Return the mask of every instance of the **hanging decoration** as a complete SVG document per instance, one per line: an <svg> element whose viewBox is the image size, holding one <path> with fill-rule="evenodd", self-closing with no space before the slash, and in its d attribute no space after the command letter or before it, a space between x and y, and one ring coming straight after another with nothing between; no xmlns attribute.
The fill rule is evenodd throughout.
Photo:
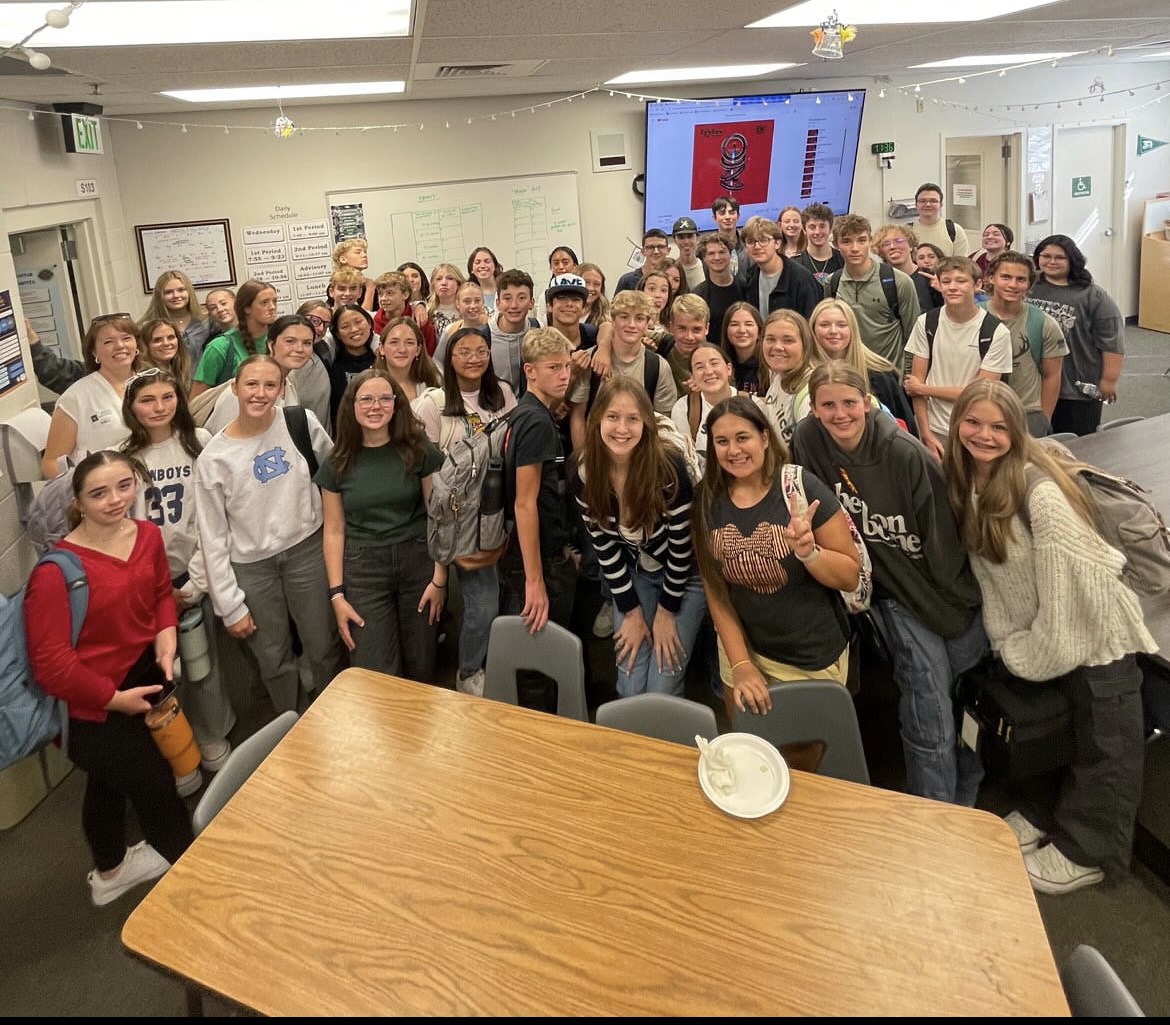
<svg viewBox="0 0 1170 1025"><path fill-rule="evenodd" d="M857 34L855 26L842 25L835 9L830 16L824 20L818 28L811 30L810 34L814 43L812 54L827 60L840 59L844 56L843 45L854 40Z"/></svg>
<svg viewBox="0 0 1170 1025"><path fill-rule="evenodd" d="M12 54L23 56L34 70L41 71L47 70L51 65L51 60L47 54L28 47L27 43L46 28L62 29L68 26L72 13L83 4L85 0L74 0L61 9L52 9L45 13L42 23L36 27L17 42L0 49L0 60Z"/></svg>
<svg viewBox="0 0 1170 1025"><path fill-rule="evenodd" d="M280 139L287 139L292 137L297 131L297 127L291 118L286 116L282 113L272 123L271 128L275 136Z"/></svg>

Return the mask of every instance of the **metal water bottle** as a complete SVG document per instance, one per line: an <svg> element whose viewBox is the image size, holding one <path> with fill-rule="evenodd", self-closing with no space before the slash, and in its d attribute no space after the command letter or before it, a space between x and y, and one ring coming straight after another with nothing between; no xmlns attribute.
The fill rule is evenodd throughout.
<svg viewBox="0 0 1170 1025"><path fill-rule="evenodd" d="M1097 385L1091 382L1076 381L1074 385L1080 392L1089 398L1104 402L1101 392Z"/></svg>
<svg viewBox="0 0 1170 1025"><path fill-rule="evenodd" d="M210 639L202 608L197 605L183 612L179 619L178 644L184 679L193 682L206 678L211 671L211 661L209 649Z"/></svg>

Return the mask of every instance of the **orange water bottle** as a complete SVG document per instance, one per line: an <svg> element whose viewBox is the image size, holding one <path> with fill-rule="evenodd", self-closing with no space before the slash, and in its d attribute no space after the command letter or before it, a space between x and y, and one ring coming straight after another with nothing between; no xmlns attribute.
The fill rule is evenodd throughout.
<svg viewBox="0 0 1170 1025"><path fill-rule="evenodd" d="M194 772L200 765L201 753L195 741L191 727L179 704L177 697L172 694L146 713L145 721L157 746L170 765L176 779L180 779Z"/></svg>

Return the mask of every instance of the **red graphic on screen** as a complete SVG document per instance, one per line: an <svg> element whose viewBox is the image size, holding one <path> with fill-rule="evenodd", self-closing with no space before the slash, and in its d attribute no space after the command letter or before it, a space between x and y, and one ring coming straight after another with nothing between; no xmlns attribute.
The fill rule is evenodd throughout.
<svg viewBox="0 0 1170 1025"><path fill-rule="evenodd" d="M774 122L762 120L723 124L701 124L694 127L691 209L708 208L717 197L724 195L732 196L742 205L765 202L768 197L774 126Z"/></svg>

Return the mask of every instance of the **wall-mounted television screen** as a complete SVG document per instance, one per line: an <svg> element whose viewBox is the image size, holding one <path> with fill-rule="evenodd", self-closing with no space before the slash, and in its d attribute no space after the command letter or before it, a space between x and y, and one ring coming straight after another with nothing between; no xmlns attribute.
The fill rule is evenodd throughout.
<svg viewBox="0 0 1170 1025"><path fill-rule="evenodd" d="M659 228L669 233L675 219L690 215L701 231L715 228L711 203L722 194L734 197L740 204L741 224L754 214L774 219L785 205L802 209L812 202L824 202L837 214L849 211L864 101L864 89L734 97L688 101L655 101L647 102L645 228Z"/></svg>

